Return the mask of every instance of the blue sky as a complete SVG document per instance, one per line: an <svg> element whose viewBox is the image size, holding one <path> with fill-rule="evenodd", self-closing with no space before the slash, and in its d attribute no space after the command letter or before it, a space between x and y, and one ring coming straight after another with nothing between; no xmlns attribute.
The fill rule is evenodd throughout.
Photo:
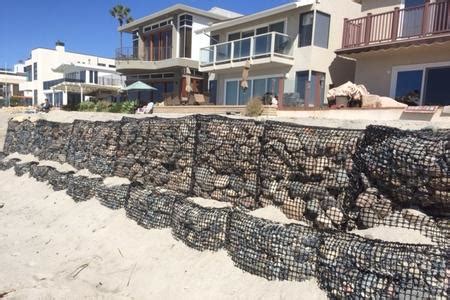
<svg viewBox="0 0 450 300"><path fill-rule="evenodd" d="M0 8L0 67L11 67L19 60L28 58L32 49L40 47L53 48L55 41L59 39L66 43L66 50L108 57L112 57L119 44L119 35L117 31L117 21L109 15L109 9L119 3L130 7L132 16L136 19L177 3L182 3L199 8L208 9L214 6L218 6L245 14L263 10L278 5L289 2L289 0L190 0L183 1L171 0L156 1L152 0L124 0L120 1L102 0L76 0L72 1L60 0L2 0Z"/></svg>

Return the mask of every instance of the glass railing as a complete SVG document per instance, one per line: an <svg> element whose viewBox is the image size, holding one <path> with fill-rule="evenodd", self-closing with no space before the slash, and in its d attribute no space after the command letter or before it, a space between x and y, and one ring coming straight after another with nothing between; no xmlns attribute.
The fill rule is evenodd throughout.
<svg viewBox="0 0 450 300"><path fill-rule="evenodd" d="M246 59L254 59L273 55L290 56L292 48L292 40L288 35L276 32L268 33L246 38L218 44L206 47L200 49L200 65L211 65L217 63L222 63L245 60Z"/></svg>

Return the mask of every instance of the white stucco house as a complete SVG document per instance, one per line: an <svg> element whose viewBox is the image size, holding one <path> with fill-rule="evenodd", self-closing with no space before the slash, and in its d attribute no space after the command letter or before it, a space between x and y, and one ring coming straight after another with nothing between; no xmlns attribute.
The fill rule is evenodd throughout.
<svg viewBox="0 0 450 300"><path fill-rule="evenodd" d="M32 97L34 105L42 103L47 99L56 107L67 105L73 106L92 97L105 98L109 99L114 98L122 87L124 83L121 77L116 71L115 60L113 59L77 53L66 51L64 43L58 41L54 49L40 48L33 49L29 58L24 63L24 72L27 80L19 85L19 89L23 92L25 96Z"/></svg>
<svg viewBox="0 0 450 300"><path fill-rule="evenodd" d="M219 105L245 105L252 97L263 97L268 94L277 98L280 108L318 107L326 103L325 96L329 88L354 79L355 61L337 56L335 52L342 44L344 18L360 15L360 5L350 0L302 0L294 1L263 11L215 23L209 26L196 30L195 34L203 34L210 37L210 45L201 48L199 57L200 61L200 72L209 73L210 93ZM239 88L244 66L250 63L247 91Z"/></svg>

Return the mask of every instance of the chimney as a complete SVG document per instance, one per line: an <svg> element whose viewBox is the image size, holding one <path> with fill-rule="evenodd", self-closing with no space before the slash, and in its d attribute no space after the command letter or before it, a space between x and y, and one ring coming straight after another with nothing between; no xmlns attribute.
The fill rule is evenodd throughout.
<svg viewBox="0 0 450 300"><path fill-rule="evenodd" d="M55 47L56 51L63 52L65 52L65 44L59 40L57 42L56 40Z"/></svg>

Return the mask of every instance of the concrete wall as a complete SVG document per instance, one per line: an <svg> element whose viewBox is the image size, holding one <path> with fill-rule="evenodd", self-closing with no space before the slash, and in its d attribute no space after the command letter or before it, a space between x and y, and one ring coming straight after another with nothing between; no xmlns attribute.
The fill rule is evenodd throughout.
<svg viewBox="0 0 450 300"><path fill-rule="evenodd" d="M433 63L439 63L448 64L450 61L450 42L441 44L423 45L414 47L394 49L375 52L368 52L357 56L357 62L355 82L359 84L364 84L371 93L386 96L391 96L390 91L392 76L392 68L396 66L402 66Z"/></svg>

